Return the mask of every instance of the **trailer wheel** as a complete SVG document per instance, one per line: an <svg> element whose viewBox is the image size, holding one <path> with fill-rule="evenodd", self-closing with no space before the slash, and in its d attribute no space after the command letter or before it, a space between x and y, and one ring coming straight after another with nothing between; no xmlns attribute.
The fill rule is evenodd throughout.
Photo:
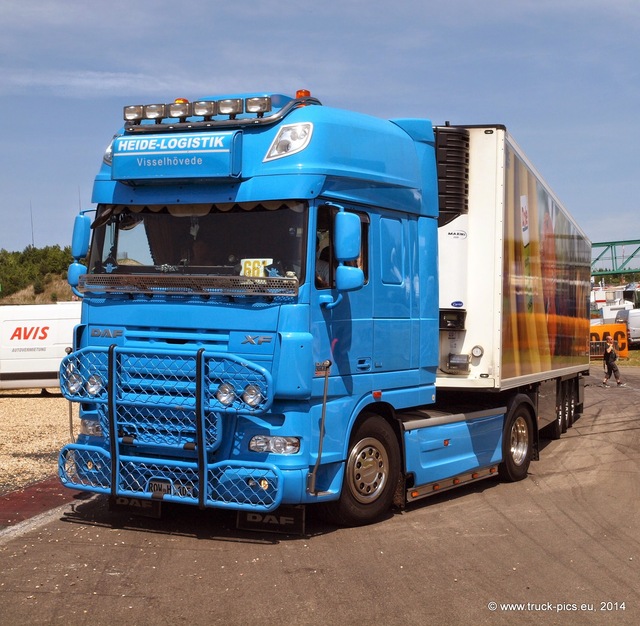
<svg viewBox="0 0 640 626"><path fill-rule="evenodd" d="M557 406L556 407L556 420L548 426L547 429L549 437L553 440L558 440L567 429L566 422L565 397L564 387L561 382L559 393L560 397L556 399Z"/></svg>
<svg viewBox="0 0 640 626"><path fill-rule="evenodd" d="M503 461L499 466L499 474L502 479L509 482L514 482L524 479L527 475L533 452L533 424L530 409L524 404L519 404L510 413L506 421L503 436Z"/></svg>
<svg viewBox="0 0 640 626"><path fill-rule="evenodd" d="M573 379L566 382L565 399L565 419L567 428L571 428L575 420L575 408L576 402L575 383Z"/></svg>
<svg viewBox="0 0 640 626"><path fill-rule="evenodd" d="M349 452L346 464L341 494L338 500L320 505L321 514L328 520L340 525L349 526L358 526L372 523L390 509L399 477L400 467L400 455L397 437L389 423L380 416L370 414L356 428L351 436Z"/></svg>

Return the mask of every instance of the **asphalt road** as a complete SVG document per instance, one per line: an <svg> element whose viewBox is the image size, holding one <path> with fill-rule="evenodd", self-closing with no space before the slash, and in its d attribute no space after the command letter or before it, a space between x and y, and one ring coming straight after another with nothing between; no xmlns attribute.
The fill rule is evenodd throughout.
<svg viewBox="0 0 640 626"><path fill-rule="evenodd" d="M508 485L492 479L415 504L375 525L350 530L328 526L308 514L306 537L239 531L233 515L182 507L165 509L161 521L109 512L103 497L75 501L0 532L0 624L133 624L286 625L417 624L640 624L640 368L621 368L628 387L599 388L600 373L595 366L586 395L586 412L560 441L545 441L540 461L532 464L527 480Z"/></svg>

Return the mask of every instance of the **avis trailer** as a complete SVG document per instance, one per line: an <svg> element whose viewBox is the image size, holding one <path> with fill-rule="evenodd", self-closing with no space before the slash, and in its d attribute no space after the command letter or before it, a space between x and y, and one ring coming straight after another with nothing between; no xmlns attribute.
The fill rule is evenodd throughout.
<svg viewBox="0 0 640 626"><path fill-rule="evenodd" d="M386 120L325 106L304 91L294 97L272 94L247 94L124 107L125 123L110 144L94 184L95 217L83 211L75 221L69 282L85 301L72 352L61 364L61 387L67 399L80 403L81 430L76 442L61 449L59 475L65 486L109 495L112 502L153 503L170 502L241 511L253 519L269 516L281 506L314 504L326 517L345 525L375 521L391 507L498 473L508 481L523 479L538 453L539 431L547 425L555 438L571 423L582 402L582 376L588 371L590 243L502 126L435 126L427 119ZM92 231L88 268L83 263Z"/></svg>
<svg viewBox="0 0 640 626"><path fill-rule="evenodd" d="M62 302L57 304L39 305L10 305L0 306L0 389L10 389L58 387L60 363L67 350L71 348L74 327L80 320L80 302Z"/></svg>

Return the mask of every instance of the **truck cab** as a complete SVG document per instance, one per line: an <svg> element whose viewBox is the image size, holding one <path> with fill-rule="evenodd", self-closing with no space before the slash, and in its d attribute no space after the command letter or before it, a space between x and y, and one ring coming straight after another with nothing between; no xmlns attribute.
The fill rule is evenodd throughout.
<svg viewBox="0 0 640 626"><path fill-rule="evenodd" d="M471 262L463 249L439 258L439 228L447 227L446 237L464 241L462 222L468 209L469 130L453 127L435 128L429 120L386 120L324 106L306 91L295 95L247 94L124 107L124 124L107 149L94 184L95 217L84 212L75 222L69 282L83 301L81 324L75 330L73 350L61 364L61 389L67 399L80 403L81 435L60 452L59 471L63 485L111 496L267 513L283 505L318 504L327 516L342 524L364 524L379 518L391 506L499 473L511 481L524 478L535 451L538 433L536 383L545 377L555 386L555 373L532 371L500 393L499 349L485 351L469 338L498 345L503 314L490 311L478 317L491 331L467 327L467 298L439 288L439 263L466 276ZM491 221L476 213L484 228L472 240L491 244L491 259L502 259L504 249ZM454 398L435 407L437 380ZM465 391L493 391L461 402ZM526 337L511 350L538 347ZM497 224L505 206L490 209ZM495 127L476 133L487 138Z"/></svg>

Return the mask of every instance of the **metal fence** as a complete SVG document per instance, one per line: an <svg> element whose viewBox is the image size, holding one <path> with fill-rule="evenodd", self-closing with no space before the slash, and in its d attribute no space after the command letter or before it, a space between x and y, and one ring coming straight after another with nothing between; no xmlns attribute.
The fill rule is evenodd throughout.
<svg viewBox="0 0 640 626"><path fill-rule="evenodd" d="M607 343L606 341L590 341L590 360L595 360L602 359ZM617 353L619 351L619 347L618 342L614 340L614 347Z"/></svg>

